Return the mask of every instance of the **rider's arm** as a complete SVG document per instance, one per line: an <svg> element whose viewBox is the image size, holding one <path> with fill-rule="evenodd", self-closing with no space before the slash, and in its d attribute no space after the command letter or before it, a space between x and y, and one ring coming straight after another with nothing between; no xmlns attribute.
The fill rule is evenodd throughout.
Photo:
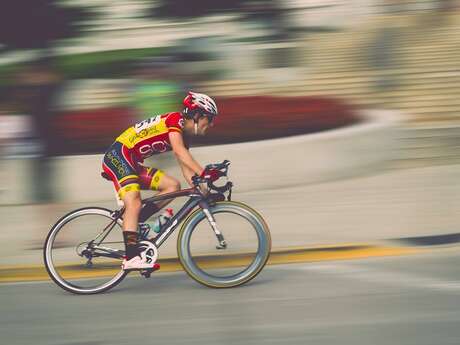
<svg viewBox="0 0 460 345"><path fill-rule="evenodd" d="M187 182L192 188L194 185L192 181L192 176L196 174L191 170L191 169L186 166L182 164L179 164L181 168L183 175Z"/></svg>
<svg viewBox="0 0 460 345"><path fill-rule="evenodd" d="M203 169L194 159L187 148L185 147L183 139L181 133L175 132L170 132L169 135L171 145L176 158L181 166L185 178L189 181L194 174L200 175ZM191 175L189 177L185 175Z"/></svg>

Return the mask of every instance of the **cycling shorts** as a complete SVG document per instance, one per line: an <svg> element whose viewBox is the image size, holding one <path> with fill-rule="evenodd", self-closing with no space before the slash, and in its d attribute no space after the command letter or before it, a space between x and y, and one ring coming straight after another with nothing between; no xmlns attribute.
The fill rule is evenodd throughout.
<svg viewBox="0 0 460 345"><path fill-rule="evenodd" d="M158 190L164 172L158 169L145 167L138 161L126 146L119 142L114 142L104 155L102 167L105 173L109 175L121 200L128 191L139 191L142 189Z"/></svg>

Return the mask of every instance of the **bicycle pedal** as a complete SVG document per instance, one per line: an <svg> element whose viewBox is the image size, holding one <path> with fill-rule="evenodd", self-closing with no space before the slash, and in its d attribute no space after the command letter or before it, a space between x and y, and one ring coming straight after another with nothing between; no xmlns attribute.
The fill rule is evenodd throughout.
<svg viewBox="0 0 460 345"><path fill-rule="evenodd" d="M160 269L160 265L157 263L155 263L153 267L148 269L144 269L140 271L140 274L146 278L150 278L152 272L153 273L155 271Z"/></svg>
<svg viewBox="0 0 460 345"><path fill-rule="evenodd" d="M151 272L149 271L145 271L141 272L141 275L145 277L143 278L147 278L146 279L151 277Z"/></svg>

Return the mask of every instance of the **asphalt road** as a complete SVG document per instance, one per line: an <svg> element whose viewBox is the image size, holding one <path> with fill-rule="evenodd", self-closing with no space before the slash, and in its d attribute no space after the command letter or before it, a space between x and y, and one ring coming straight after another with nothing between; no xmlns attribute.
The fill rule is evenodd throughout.
<svg viewBox="0 0 460 345"><path fill-rule="evenodd" d="M460 337L460 272L458 246L414 255L356 260L336 261L268 266L253 282L243 287L225 290L210 289L199 285L187 277L183 272L158 274L147 280L135 277L126 279L120 286L105 294L90 296L77 296L64 292L49 282L8 284L0 284L0 325L1 343L10 345L23 344L45 345L64 344L72 345L121 344L327 344L368 344L429 345L458 344Z"/></svg>

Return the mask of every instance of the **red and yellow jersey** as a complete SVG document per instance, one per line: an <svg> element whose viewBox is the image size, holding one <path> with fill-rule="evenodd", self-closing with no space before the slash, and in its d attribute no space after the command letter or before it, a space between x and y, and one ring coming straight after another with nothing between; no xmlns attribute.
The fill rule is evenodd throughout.
<svg viewBox="0 0 460 345"><path fill-rule="evenodd" d="M116 141L121 143L129 149L140 160L156 154L172 150L169 137L169 132L177 132L182 133L182 129L184 125L184 120L182 116L179 112L174 112L152 117L134 125L123 132L120 136L116 138Z"/></svg>

